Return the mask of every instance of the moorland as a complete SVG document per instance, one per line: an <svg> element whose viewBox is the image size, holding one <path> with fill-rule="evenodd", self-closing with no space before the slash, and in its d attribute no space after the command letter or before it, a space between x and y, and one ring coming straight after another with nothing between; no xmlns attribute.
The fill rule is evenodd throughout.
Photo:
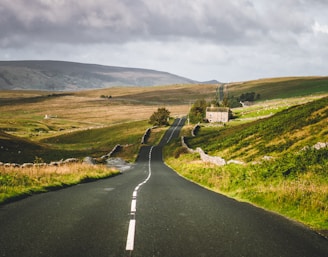
<svg viewBox="0 0 328 257"><path fill-rule="evenodd" d="M195 81L170 73L153 70L136 68L108 66L93 64L78 63L61 61L39 60L30 60L26 61L0 61L0 90L13 89L17 90L21 89L38 90L64 91L81 90L101 88L105 88L113 86L146 86L161 85L183 83L195 83Z"/></svg>
<svg viewBox="0 0 328 257"><path fill-rule="evenodd" d="M296 77L294 78L276 78L228 84L223 85L225 94L232 98L248 92L254 92L261 96L251 106L232 108L234 118L226 124L201 124L198 134L194 137L189 134L195 124L186 125L182 132L191 148L201 147L209 154L237 160L244 164L231 164L220 167L200 161L199 155L182 150L180 140L172 142L165 150L165 159L168 164L185 177L213 190L282 214L319 230L328 230L328 181L327 177L328 153L327 147L316 150L312 147L319 142L328 142L328 77ZM218 84L176 84L167 86L143 87L117 87L73 92L33 91L16 91L9 90L0 92L0 161L21 163L26 162L46 162L73 157L81 159L87 156L98 157L108 153L117 144L124 146L114 155L133 163L141 146L140 140L146 129L150 127L148 119L157 108L164 107L170 111L172 118L187 115L193 103L199 98L211 102L217 95ZM24 187L24 183L30 184L28 177L37 174L35 180L43 180L44 172L31 171L22 173L22 169L16 168L6 169L1 166L1 195L3 200L22 193L18 190L7 195L5 191L15 187ZM157 144L166 128L153 128L147 144ZM24 193L40 190L29 187ZM57 185L70 184L56 180ZM42 184L42 190L47 190L47 186ZM85 180L86 175L76 182Z"/></svg>

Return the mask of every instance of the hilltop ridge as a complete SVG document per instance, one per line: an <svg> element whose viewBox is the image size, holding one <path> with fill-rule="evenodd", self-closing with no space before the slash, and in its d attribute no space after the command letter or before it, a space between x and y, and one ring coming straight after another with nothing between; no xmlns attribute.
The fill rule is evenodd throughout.
<svg viewBox="0 0 328 257"><path fill-rule="evenodd" d="M102 88L117 86L147 86L177 84L188 84L199 83L193 80L166 72L159 71L148 69L132 68L79 63L60 61L34 61L0 61L0 89L7 90L40 90L63 91L73 91Z"/></svg>

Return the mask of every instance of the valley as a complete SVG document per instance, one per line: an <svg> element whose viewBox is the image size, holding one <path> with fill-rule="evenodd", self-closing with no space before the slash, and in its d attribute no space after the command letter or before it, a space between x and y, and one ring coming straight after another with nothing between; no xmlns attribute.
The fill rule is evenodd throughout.
<svg viewBox="0 0 328 257"><path fill-rule="evenodd" d="M262 96L250 106L232 108L234 119L225 124L201 124L201 128L196 137L190 137L190 132L195 124L185 125L181 135L185 135L191 148L202 147L208 154L243 161L244 165L233 164L222 167L217 167L200 161L196 154L185 154L182 150L179 159L173 156L181 148L180 139L173 140L165 151L165 159L168 164L185 177L213 190L230 196L277 212L306 224L318 230L327 230L326 221L328 213L326 199L316 195L327 195L327 179L324 170L327 164L327 148L314 153L312 160L296 154L304 147L311 147L319 142L328 142L327 134L327 111L328 79L324 77L307 77L303 78L282 78L226 84L225 93L235 98L244 93L254 91ZM150 126L148 119L157 108L164 107L170 111L172 118L186 116L194 102L199 99L204 99L209 102L215 100L218 84L174 84L176 85L145 87L114 87L102 89L63 92L43 91L9 90L0 91L0 161L17 163L34 162L39 159L47 162L74 157L81 160L88 155L97 158L109 152L118 144L125 146L114 155L133 163L136 159L141 146L140 141L142 136ZM153 128L147 145L157 145L167 128ZM311 162L302 174L298 174L297 157ZM258 165L266 155L274 161ZM310 201L310 207L303 203L303 198ZM299 194L300 190L307 192L305 197ZM19 174L20 169L13 169L12 173ZM278 198L272 199L268 189ZM270 137L273 141L260 141ZM278 197L277 190L284 195ZM284 176L286 171L293 175ZM0 167L3 175L4 167Z"/></svg>

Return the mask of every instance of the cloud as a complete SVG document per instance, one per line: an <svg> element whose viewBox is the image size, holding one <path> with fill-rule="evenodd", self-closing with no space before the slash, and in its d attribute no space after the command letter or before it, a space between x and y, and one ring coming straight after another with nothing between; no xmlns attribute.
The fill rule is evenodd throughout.
<svg viewBox="0 0 328 257"><path fill-rule="evenodd" d="M325 61L328 57L327 43L328 19L326 13L328 3L324 0L236 0L232 1L220 0L87 0L80 1L72 0L35 0L27 2L26 0L1 0L0 5L0 59L51 59L88 62L110 65L141 67L167 71L195 79L204 80L215 78L222 80L237 80L278 75L325 74L327 69Z"/></svg>
<svg viewBox="0 0 328 257"><path fill-rule="evenodd" d="M256 21L261 18L254 7L249 1L237 0L233 2L220 0L202 0L192 1L182 0L178 1L174 0L159 1L145 0L125 0L121 1L117 0L77 1L69 0L65 1L53 0L35 0L28 4L23 0L3 0L0 9L1 18L0 22L2 29L1 40L7 42L11 40L15 43L26 38L36 41L92 43L98 41L111 43L141 40L172 40L176 38L196 38L200 40L209 40L221 43L238 43L251 40L255 34L262 34L264 29L261 22Z"/></svg>
<svg viewBox="0 0 328 257"><path fill-rule="evenodd" d="M86 44L97 42L104 42L111 43L136 41L141 40L174 40L178 38L185 38L216 42L220 44L250 44L262 37L271 37L271 34L286 32L298 33L305 29L304 20L302 13L281 7L277 13L277 5L269 4L259 9L253 2L242 0L229 1L221 0L197 0L193 1L183 0L169 0L163 1L143 0L92 0L78 1L68 0L64 1L56 0L35 0L28 4L23 0L3 0L0 9L1 18L0 22L2 30L1 36L2 46L8 45L11 40L17 44L27 38L33 41L66 42Z"/></svg>
<svg viewBox="0 0 328 257"><path fill-rule="evenodd" d="M315 22L313 26L312 27L312 28L314 32L319 33L328 34L328 25L322 25L317 22Z"/></svg>

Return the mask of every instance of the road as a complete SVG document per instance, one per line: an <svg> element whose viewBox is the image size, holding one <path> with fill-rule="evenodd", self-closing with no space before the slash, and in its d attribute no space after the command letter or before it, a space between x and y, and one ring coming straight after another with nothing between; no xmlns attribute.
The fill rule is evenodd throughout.
<svg viewBox="0 0 328 257"><path fill-rule="evenodd" d="M174 124L168 131L159 145L154 147L146 146L141 149L138 160L133 168L116 177L79 185L56 191L35 195L20 201L0 206L0 256L18 257L35 257L39 256L56 257L71 256L110 257L132 256L136 257L171 256L178 257L189 256L233 257L237 256L262 257L328 257L328 241L308 228L273 213L265 211L246 203L242 203L205 189L180 177L162 162L162 147L171 139L177 137L184 120L177 119Z"/></svg>

